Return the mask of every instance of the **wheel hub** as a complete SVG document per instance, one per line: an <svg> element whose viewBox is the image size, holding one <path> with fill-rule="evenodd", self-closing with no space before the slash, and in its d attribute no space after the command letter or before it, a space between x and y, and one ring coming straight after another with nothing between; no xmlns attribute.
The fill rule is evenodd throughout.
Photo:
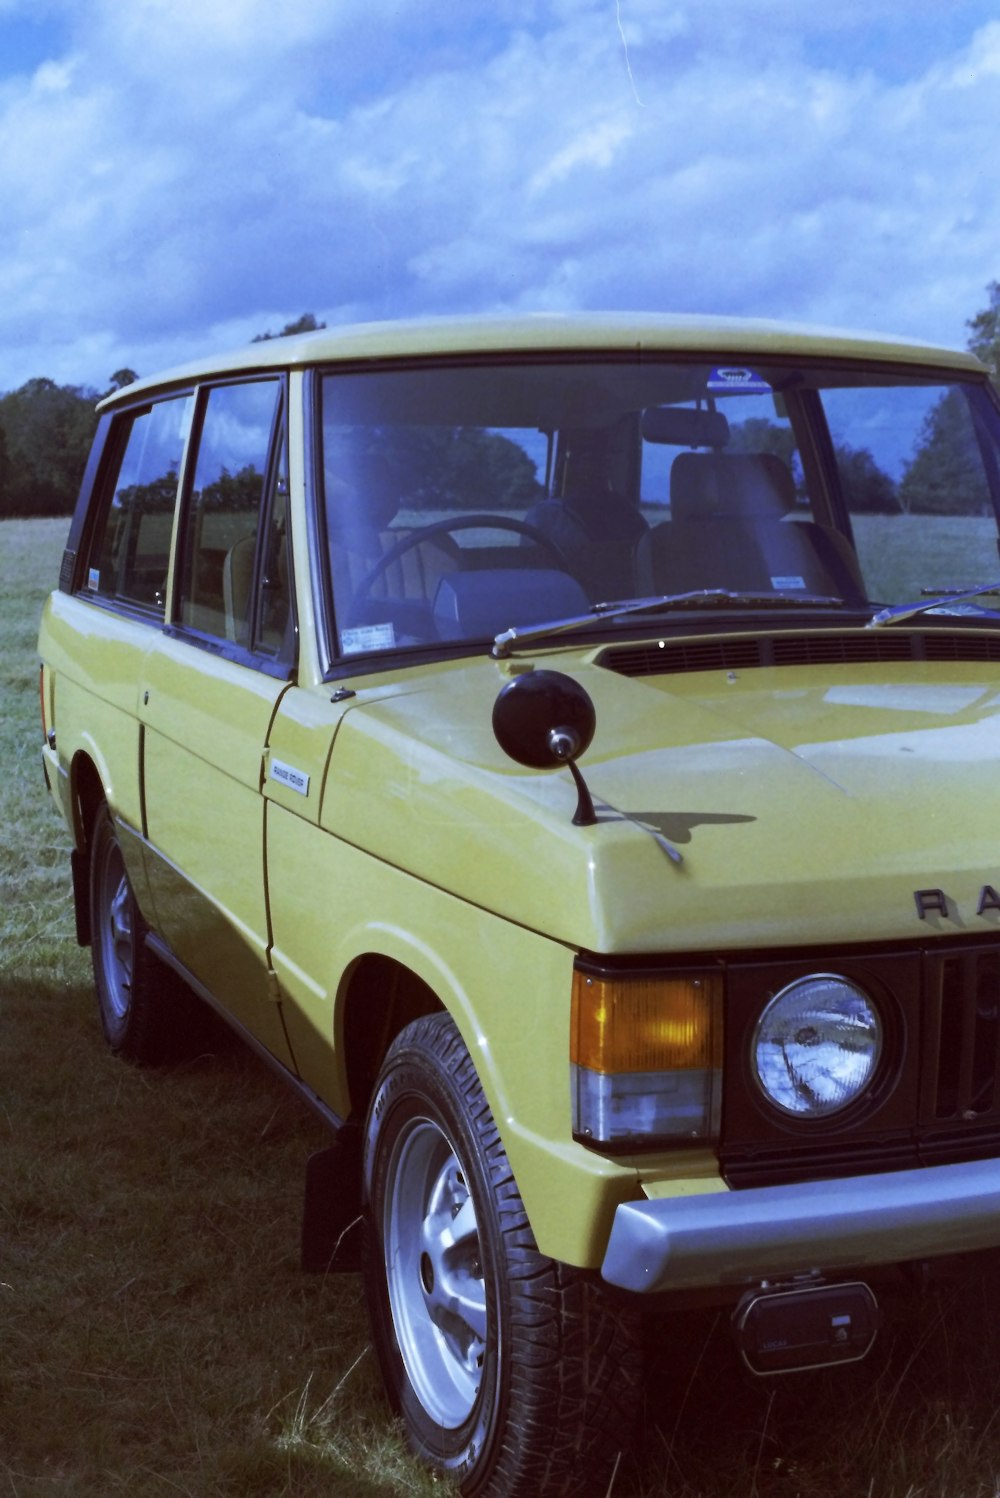
<svg viewBox="0 0 1000 1498"><path fill-rule="evenodd" d="M410 1382L431 1418L445 1428L457 1428L470 1415L479 1392L487 1339L487 1303L478 1220L461 1164L442 1128L423 1117L407 1123L397 1139L390 1159L384 1208L384 1235L387 1283L399 1347Z"/></svg>

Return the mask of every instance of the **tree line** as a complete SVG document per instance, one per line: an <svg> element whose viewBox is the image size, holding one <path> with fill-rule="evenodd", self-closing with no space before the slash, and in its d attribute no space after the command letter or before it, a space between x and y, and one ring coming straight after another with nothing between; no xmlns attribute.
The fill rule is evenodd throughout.
<svg viewBox="0 0 1000 1498"><path fill-rule="evenodd" d="M107 392L78 386L62 386L47 378L34 378L16 390L0 397L0 517L62 516L72 513L97 421L95 406L101 398L138 378L131 369L121 369L112 376ZM966 492L973 466L963 448L969 439L953 396L946 396L928 413L920 445L898 485L878 468L868 450L837 450L838 464L854 508L876 511L967 512L978 507L976 497ZM1000 280L988 285L988 304L968 321L968 347L989 367L994 385L1000 390ZM258 333L253 342L317 330L325 325L308 312L279 331ZM515 488L523 487L520 474L507 476ZM464 450L458 456L466 464L477 456Z"/></svg>
<svg viewBox="0 0 1000 1498"><path fill-rule="evenodd" d="M897 484L878 467L867 449L839 448L836 454L842 482L852 509L881 513L897 513L989 515L992 505L976 444L976 435L960 390L954 388L942 394L925 415L917 447ZM1000 282L994 281L988 287L989 304L966 323L969 330L967 346L988 367L994 387L1000 390Z"/></svg>
<svg viewBox="0 0 1000 1498"><path fill-rule="evenodd" d="M133 370L125 368L111 375L108 390L98 391L84 386L60 385L48 378L33 378L18 389L0 397L0 518L68 516L72 513L97 424L96 406L101 399L139 378ZM266 332L256 335L254 342L315 330L324 326L309 312L276 333Z"/></svg>

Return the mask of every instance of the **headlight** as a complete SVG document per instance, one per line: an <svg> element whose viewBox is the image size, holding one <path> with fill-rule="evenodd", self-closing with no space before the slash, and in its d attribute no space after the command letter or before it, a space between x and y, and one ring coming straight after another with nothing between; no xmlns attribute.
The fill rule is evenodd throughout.
<svg viewBox="0 0 1000 1498"><path fill-rule="evenodd" d="M858 986L844 978L826 973L795 980L771 999L763 1011L753 1036L751 1061L755 1078L767 1101L783 1113L801 1119L825 1118L848 1108L864 1092L874 1076L882 1050L882 1024L875 1005Z"/></svg>

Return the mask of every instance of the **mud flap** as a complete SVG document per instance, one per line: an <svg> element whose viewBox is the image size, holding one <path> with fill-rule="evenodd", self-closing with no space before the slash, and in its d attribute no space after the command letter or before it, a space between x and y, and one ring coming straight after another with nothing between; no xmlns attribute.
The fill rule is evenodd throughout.
<svg viewBox="0 0 1000 1498"><path fill-rule="evenodd" d="M360 1270L363 1227L361 1216L361 1131L358 1125L348 1122L338 1132L331 1146L312 1155L307 1161L301 1244L301 1269L308 1273L353 1272Z"/></svg>
<svg viewBox="0 0 1000 1498"><path fill-rule="evenodd" d="M91 945L89 879L89 856L75 849L70 854L76 933L76 939L79 946L84 947Z"/></svg>

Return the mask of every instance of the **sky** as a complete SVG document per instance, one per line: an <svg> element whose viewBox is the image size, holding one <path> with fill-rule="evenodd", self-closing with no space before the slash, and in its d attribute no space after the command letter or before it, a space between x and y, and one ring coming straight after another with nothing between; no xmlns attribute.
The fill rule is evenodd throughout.
<svg viewBox="0 0 1000 1498"><path fill-rule="evenodd" d="M444 313L619 309L759 316L904 335L961 347L1000 270L1000 9L986 0L496 0L131 0L0 0L0 392L38 376L101 391L123 366L144 374L246 342L309 311L328 324Z"/></svg>

